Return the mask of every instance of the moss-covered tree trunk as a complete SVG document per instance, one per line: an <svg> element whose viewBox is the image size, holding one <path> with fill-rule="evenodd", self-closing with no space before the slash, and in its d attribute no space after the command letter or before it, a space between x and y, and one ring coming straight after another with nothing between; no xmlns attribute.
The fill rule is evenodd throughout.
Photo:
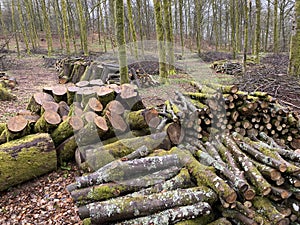
<svg viewBox="0 0 300 225"><path fill-rule="evenodd" d="M235 59L237 54L236 37L237 39L236 32L236 13L237 13L235 8L236 6L236 0L230 0L231 5L230 8L230 14L231 30L231 42L233 58Z"/></svg>
<svg viewBox="0 0 300 225"><path fill-rule="evenodd" d="M64 39L65 42L67 55L70 55L70 46L69 29L69 25L67 15L67 8L66 1L64 0L61 1L62 18L63 25Z"/></svg>
<svg viewBox="0 0 300 225"><path fill-rule="evenodd" d="M22 31L23 38L26 48L27 54L30 54L30 50L28 38L27 31L26 33L25 26L23 16L21 5L21 4L20 0L18 0L17 3L18 12L19 16L19 20L21 28L21 33Z"/></svg>
<svg viewBox="0 0 300 225"><path fill-rule="evenodd" d="M55 20L57 31L59 37L60 45L61 49L63 49L63 38L61 30L61 23L59 11L60 9L58 0L55 0L53 3L53 8L55 15Z"/></svg>
<svg viewBox="0 0 300 225"><path fill-rule="evenodd" d="M7 39L8 39L8 32L7 27L4 21L4 17L2 11L2 5L0 2L0 14L1 26L1 30L4 34ZM7 43L7 49L9 49L9 43Z"/></svg>
<svg viewBox="0 0 300 225"><path fill-rule="evenodd" d="M294 75L299 76L300 74L300 46L299 48L300 42L300 1L298 0L296 0L295 5L295 25L293 29L293 34L291 39L290 52L290 56L289 73L290 75Z"/></svg>
<svg viewBox="0 0 300 225"><path fill-rule="evenodd" d="M270 7L271 1L269 0L267 0L267 13L266 24L266 28L265 28L266 30L264 44L264 51L266 52L268 48L269 34L270 20L270 16L271 12L270 11Z"/></svg>
<svg viewBox="0 0 300 225"><path fill-rule="evenodd" d="M0 146L0 191L4 190L10 187L44 174L51 171L55 170L57 166L57 161L55 148L51 138L49 134L36 134L32 135L23 137L23 138L6 143Z"/></svg>
<svg viewBox="0 0 300 225"><path fill-rule="evenodd" d="M142 5L141 1L136 1L137 7L138 18L137 23L138 23L139 31L138 31L139 33L141 46L142 56L144 56L144 45L143 41L144 35L142 24L142 15L141 17L142 12L141 3Z"/></svg>
<svg viewBox="0 0 300 225"><path fill-rule="evenodd" d="M249 6L251 3L251 1L249 0L247 0L247 3L245 3L244 8L244 12L245 16L244 21L244 49L243 56L244 54L243 59L243 66L244 74L246 71L246 64L247 58L248 42L248 34L249 34L248 30L249 24L248 25L249 19Z"/></svg>
<svg viewBox="0 0 300 225"><path fill-rule="evenodd" d="M44 25L46 32L47 46L48 50L48 54L49 56L51 55L53 50L52 39L51 25L50 24L49 17L48 13L49 14L46 7L46 3L45 0L41 0L43 14L44 20Z"/></svg>
<svg viewBox="0 0 300 225"><path fill-rule="evenodd" d="M89 54L88 50L88 46L87 33L88 33L86 23L86 19L84 15L84 12L83 7L81 1L82 0L77 0L76 4L78 16L79 16L80 34L81 44L84 55L88 56L87 55Z"/></svg>
<svg viewBox="0 0 300 225"><path fill-rule="evenodd" d="M128 16L129 24L130 34L131 32L134 48L134 56L137 60L138 58L138 50L137 39L136 32L133 19L132 10L131 0L127 0L127 4Z"/></svg>
<svg viewBox="0 0 300 225"><path fill-rule="evenodd" d="M31 43L33 49L36 49L37 45L37 39L36 32L33 19L34 17L32 10L32 2L28 1L30 0L25 0L24 2L26 10L26 17L27 21L29 24L29 36Z"/></svg>
<svg viewBox="0 0 300 225"><path fill-rule="evenodd" d="M259 63L260 61L259 55L260 51L260 49L261 43L260 45L261 40L260 35L261 37L261 6L261 2L260 0L256 0L256 25L255 36L256 34L255 42L255 46L256 62Z"/></svg>
<svg viewBox="0 0 300 225"><path fill-rule="evenodd" d="M20 57L20 51L19 44L18 35L17 28L18 30L15 17L15 0L13 0L11 1L11 5L12 21L12 28L14 33L15 31L14 37L15 35L15 39L17 51L18 57Z"/></svg>
<svg viewBox="0 0 300 225"><path fill-rule="evenodd" d="M279 49L279 40L278 23L278 0L274 0L274 13L273 30L273 40L274 50L273 48L274 53L278 53Z"/></svg>
<svg viewBox="0 0 300 225"><path fill-rule="evenodd" d="M164 43L165 39L162 15L161 5L161 1L157 0L154 0L155 17L156 27L157 43L158 47L159 61L159 70L160 80L162 84L167 83L168 73L166 65L166 51Z"/></svg>
<svg viewBox="0 0 300 225"><path fill-rule="evenodd" d="M121 84L128 83L129 83L128 70L127 63L126 48L125 43L126 45L125 39L124 20L124 5L123 0L115 0L115 16L116 16L115 20L116 38L117 36L118 53L120 72L120 80Z"/></svg>

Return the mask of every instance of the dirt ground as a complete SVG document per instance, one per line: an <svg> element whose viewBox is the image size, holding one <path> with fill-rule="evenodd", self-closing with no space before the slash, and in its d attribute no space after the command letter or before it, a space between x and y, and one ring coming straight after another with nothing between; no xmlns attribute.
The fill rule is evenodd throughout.
<svg viewBox="0 0 300 225"><path fill-rule="evenodd" d="M17 96L17 100L13 101L0 101L0 122L6 122L8 118L14 115L20 111L25 109L30 97L35 93L41 91L43 87L48 86L54 85L58 83L57 73L54 68L46 68L44 65L44 60L41 55L35 55L23 57L18 59L15 54L10 54L4 62L9 63L6 73L11 77L15 77L18 83L15 89L11 92Z"/></svg>

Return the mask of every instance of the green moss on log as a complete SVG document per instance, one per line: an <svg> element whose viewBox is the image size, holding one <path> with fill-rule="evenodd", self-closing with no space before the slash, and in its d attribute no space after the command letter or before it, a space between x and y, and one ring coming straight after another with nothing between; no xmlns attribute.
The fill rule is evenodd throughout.
<svg viewBox="0 0 300 225"><path fill-rule="evenodd" d="M10 187L44 174L49 172L55 170L57 166L57 162L56 153L51 137L47 134L35 134L33 135L29 135L17 140L12 141L1 145L0 148L0 191L4 190Z"/></svg>

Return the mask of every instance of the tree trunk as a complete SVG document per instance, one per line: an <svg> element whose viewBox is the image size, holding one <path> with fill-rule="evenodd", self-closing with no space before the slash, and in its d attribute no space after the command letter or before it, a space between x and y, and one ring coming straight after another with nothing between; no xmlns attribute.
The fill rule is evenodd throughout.
<svg viewBox="0 0 300 225"><path fill-rule="evenodd" d="M57 163L56 152L51 137L47 134L38 134L30 135L14 141L0 145L0 168L1 172L0 177L0 192L12 186L37 177L44 174L52 171L56 169Z"/></svg>

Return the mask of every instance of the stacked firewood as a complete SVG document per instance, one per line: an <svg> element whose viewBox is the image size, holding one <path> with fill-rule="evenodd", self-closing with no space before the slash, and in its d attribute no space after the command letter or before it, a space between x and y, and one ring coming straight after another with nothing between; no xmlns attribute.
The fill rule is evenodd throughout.
<svg viewBox="0 0 300 225"><path fill-rule="evenodd" d="M233 62L225 60L219 60L221 61L216 61L211 64L211 68L215 70L218 73L223 73L231 75L237 75L242 74L243 70L242 66L241 64L237 62Z"/></svg>
<svg viewBox="0 0 300 225"><path fill-rule="evenodd" d="M155 129L162 132L139 138L126 139L102 146L94 147L88 151L93 161L95 172L78 178L68 189L78 207L79 214L86 224L286 224L299 223L300 210L300 151L291 149L299 148L288 138L290 134L296 141L299 133L299 118L287 109L278 106L277 102L265 93L241 93L236 86L224 86L212 85L205 87L193 82L194 86L198 88L199 92L191 93L176 93L176 99L169 99L158 112L159 118L155 117ZM253 127L260 115L262 121L266 112L270 112L270 118L277 118L277 113L283 118L293 116L294 122L287 129L298 129L294 134L289 131L289 135L278 135L268 128L267 123L261 122L265 129L245 126L243 122L246 118ZM173 131L171 136L164 132L168 129ZM257 103L256 107L250 107L249 103ZM166 145L166 136L171 145ZM157 147L151 143L155 139ZM269 111L259 111L265 108ZM276 116L271 115L272 111ZM288 144L284 145L283 140ZM255 121L250 120L255 117Z"/></svg>

